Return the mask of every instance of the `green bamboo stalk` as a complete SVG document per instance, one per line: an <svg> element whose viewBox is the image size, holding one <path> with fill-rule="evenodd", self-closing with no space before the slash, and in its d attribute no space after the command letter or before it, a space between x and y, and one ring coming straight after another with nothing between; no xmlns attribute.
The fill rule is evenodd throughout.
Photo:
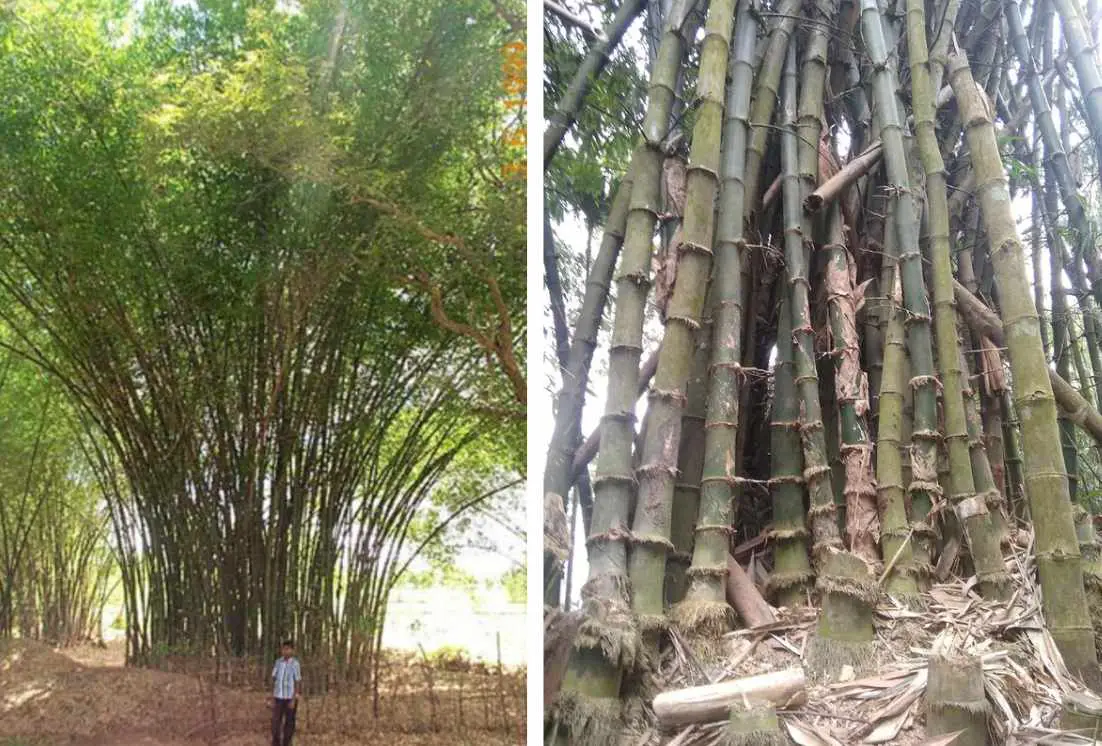
<svg viewBox="0 0 1102 746"><path fill-rule="evenodd" d="M853 279L857 273L851 271L851 260L843 242L843 230L840 208L835 203L831 208L828 233L830 242L823 247L827 260L825 279L829 319L834 343L835 395L840 421L841 451L844 468L843 493L846 519L845 529L851 551L873 565L880 560L879 545L880 523L877 511L877 490L873 472L873 448L867 425L868 395L867 375L861 370Z"/></svg>
<svg viewBox="0 0 1102 746"><path fill-rule="evenodd" d="M939 26L934 35L934 43L930 49L929 56L929 65L931 86L936 95L941 89L944 83L944 73L948 60L949 43L953 36L953 32L962 0L947 0Z"/></svg>
<svg viewBox="0 0 1102 746"><path fill-rule="evenodd" d="M809 495L812 550L818 576L818 587L824 593L823 608L816 635L809 644L805 661L814 676L835 677L845 663L857 666L868 662L864 644L872 638L871 612L879 594L875 579L864 561L844 549L836 521L836 508L830 481L830 468L827 461L814 352L814 331L811 324L807 274L810 242L802 227L803 197L799 176L796 116L796 51L790 46L786 57L782 100L783 124L781 139L783 205L785 221L785 257L792 314L796 383L801 401L800 434L804 460L804 475Z"/></svg>
<svg viewBox="0 0 1102 746"><path fill-rule="evenodd" d="M608 297L616 262L622 246L631 192L631 174L630 170L617 189L612 201L601 244L588 276L581 310L576 323L560 391L554 429L549 445L544 477L545 499L556 500L562 505L573 481L571 465L576 448L581 440L581 420L590 366L597 343L597 335ZM554 603L557 599L558 571L557 567L555 572L545 574L548 578L545 602ZM560 561L555 557L545 553L545 563ZM591 517L584 522L589 526Z"/></svg>
<svg viewBox="0 0 1102 746"><path fill-rule="evenodd" d="M1003 598L1009 590L1009 578L1003 565L999 539L987 508L989 494L978 494L962 391L966 384L963 379L954 300L945 169L936 135L935 114L935 93L931 85L928 67L924 0L907 0L908 56L910 63L912 100L919 151L926 178L927 212L938 360L941 374L945 438L949 469L948 478L949 498L963 526L979 581L981 596ZM907 299L906 273L918 273L918 284L923 280L920 262L908 263L904 255L901 271L904 277L904 299ZM921 345L920 321L913 318L911 331L916 333L912 350ZM925 349L911 354L919 363L918 374L929 375L921 366L925 364ZM924 306L925 290L919 285Z"/></svg>
<svg viewBox="0 0 1102 746"><path fill-rule="evenodd" d="M1043 351L1047 359L1051 359L1051 348L1049 332L1050 325L1044 320L1045 296L1044 277L1042 271L1043 252L1042 237L1042 218L1040 209L1040 200L1037 194L1039 181L1036 177L1032 182L1035 192L1031 201L1030 251L1034 282L1033 287L1035 307L1038 309ZM1033 168L1037 167L1039 159L1036 154L1040 152L1039 139L1034 138L1034 149Z"/></svg>
<svg viewBox="0 0 1102 746"><path fill-rule="evenodd" d="M1050 271L1052 280L1051 293L1053 358L1057 374L1067 381L1071 379L1071 352L1069 344L1067 300L1060 278L1063 270L1065 250L1062 238L1055 223L1056 199L1052 181L1053 169L1049 166L1045 171L1045 182L1039 193L1044 196L1041 208L1049 247ZM1078 456L1075 441L1075 427L1065 411L1057 410L1065 473L1068 481L1069 496L1073 503L1077 501L1078 491ZM1035 199L1041 196L1034 192Z"/></svg>
<svg viewBox="0 0 1102 746"><path fill-rule="evenodd" d="M867 136L866 130L871 122L872 116L865 90L862 84L860 67L854 51L854 29L859 19L860 13L857 0L842 0L839 5L839 24L841 37L837 47L844 75L845 85L837 88L846 91L845 101L848 108L852 134L851 152L856 153L864 149L871 141Z"/></svg>
<svg viewBox="0 0 1102 746"><path fill-rule="evenodd" d="M1069 226L1073 232L1076 255L1087 261L1092 280L1100 279L1095 261L1094 237L1099 234L1094 221L1089 219L1084 208L1085 201L1079 193L1062 140L1054 124L1051 111L1023 25L1017 2L1007 0L1006 13L1012 44L1020 61L1036 123L1044 149L1044 165L1046 169L1051 168L1061 201L1067 212ZM1102 304L1102 286L1097 286L1095 290L1097 300Z"/></svg>
<svg viewBox="0 0 1102 746"><path fill-rule="evenodd" d="M918 239L919 213L911 190L902 129L895 100L896 78L893 64L889 61L880 12L874 0L862 0L862 24L867 51L873 65L873 101L880 114L881 124L880 138L883 144L888 187L895 192L896 215L895 226L897 235L904 306L908 315L907 346L914 375L910 382L914 398L914 419L911 437L911 480L908 486L913 508L924 532L932 531L932 519L927 517L940 496L941 489L937 481L937 442L939 438L937 415L937 387L932 348L929 305L924 285Z"/></svg>
<svg viewBox="0 0 1102 746"><path fill-rule="evenodd" d="M883 283L885 255L883 249L887 236L884 217L890 210L890 201L885 199L875 171L867 181L866 220L866 247L880 262L880 274L866 290L865 322L863 340L870 395L870 429L873 437L879 439L879 417L881 386L883 368L884 334L886 319L891 312L889 304L883 299L887 297L890 288ZM894 260L886 260L892 262L888 277L894 272ZM889 206L881 208L881 202ZM874 128L874 135L879 133Z"/></svg>
<svg viewBox="0 0 1102 746"><path fill-rule="evenodd" d="M601 425L600 450L594 483L595 501L591 532L587 539L589 575L581 594L598 602L583 606L586 614L577 635L553 715L572 744L604 744L619 727L619 692L623 671L635 668L640 654L638 631L630 610L630 586L625 570L627 563L628 524L635 485L633 470L633 428L646 299L649 286L652 245L661 199L662 144L668 133L677 82L685 45L677 30L670 26L663 35L652 72L642 141L635 151L629 171L633 179L619 271L605 413Z"/></svg>
<svg viewBox="0 0 1102 746"><path fill-rule="evenodd" d="M1082 298L1080 302L1084 321L1084 332L1088 354L1090 361L1092 373L1092 388L1096 408L1102 404L1102 352L1099 341L1099 321L1095 305L1092 298Z"/></svg>
<svg viewBox="0 0 1102 746"><path fill-rule="evenodd" d="M754 88L754 93L750 113L751 126L746 163L746 184L744 209L747 220L752 220L760 205L761 193L761 172L775 107L787 48L801 5L800 0L784 0L778 10L779 20L770 35Z"/></svg>
<svg viewBox="0 0 1102 746"><path fill-rule="evenodd" d="M735 0L720 0L711 4L706 22L697 85L700 102L693 131L688 172L681 252L677 265L677 279L667 311L666 325L649 406L650 426L644 440L641 464L638 469L639 496L632 527L633 550L627 562L633 592L632 609L644 634L665 627L663 580L667 552L670 547L669 535L678 442L694 333L700 327L706 284L711 270L714 221L714 204L717 193L727 65L734 20ZM657 648L657 637L646 636L645 642Z"/></svg>
<svg viewBox="0 0 1102 746"><path fill-rule="evenodd" d="M629 0L621 4L609 26L604 30L602 37L595 42L585 57L555 110L550 116L544 139L544 169L547 169L567 132L573 124L582 108L585 98L593 84L603 71L627 30L647 5L647 0Z"/></svg>
<svg viewBox="0 0 1102 746"><path fill-rule="evenodd" d="M876 458L876 473L881 514L883 555L889 558L899 556L886 578L888 592L912 605L918 605L918 586L916 581L919 571L928 569L930 560L928 551L922 551L923 565L917 565L915 559L919 543L912 545L910 538L914 524L908 519L904 487L904 441L909 438L909 427L904 424L904 401L907 378L905 374L906 355L902 303L902 289L894 250L885 250L880 285L883 289L883 306L887 321L882 353L883 369L880 387ZM895 244L894 208L891 208L884 244Z"/></svg>
<svg viewBox="0 0 1102 746"><path fill-rule="evenodd" d="M1076 70L1076 75L1083 98L1083 107L1089 129L1094 142L1097 159L1095 163L1102 163L1102 75L1094 55L1094 44L1084 22L1079 4L1074 0L1052 0L1052 4L1060 18L1064 38L1066 42Z"/></svg>
<svg viewBox="0 0 1102 746"><path fill-rule="evenodd" d="M835 388L836 380L834 361L828 356L822 356L816 361L820 401L823 419L825 443L827 451L827 461L831 469L830 477L832 493L835 498L836 511L835 515L840 533L845 537L846 523L845 480L844 467L842 461L840 436L840 421L838 415L838 405Z"/></svg>
<svg viewBox="0 0 1102 746"><path fill-rule="evenodd" d="M678 625L706 634L726 631L731 616L725 597L729 535L731 528L733 487L738 477L735 453L740 411L741 368L745 307L743 270L747 262L743 214L746 146L749 129L750 91L754 73L753 58L758 25L749 0L743 0L738 4L734 46L730 61L730 73L723 136L723 151L720 175L722 181L716 230L715 251L716 267L712 289L715 299L715 318L708 383L703 454L704 472L701 482L701 506L686 601L671 612Z"/></svg>
<svg viewBox="0 0 1102 746"><path fill-rule="evenodd" d="M1029 507L1025 492L1023 466L1023 460L1021 454L1019 422L1013 405L1010 389L1002 392L999 402L1003 423L1004 442L1006 451L1007 487L1007 497L1010 502L1012 512L1017 521L1029 521Z"/></svg>
<svg viewBox="0 0 1102 746"><path fill-rule="evenodd" d="M1091 381L1091 376L1088 371L1083 348L1081 341L1083 337L1080 331L1076 313L1069 309L1068 319L1068 340L1076 373L1078 385L1077 389L1081 395L1091 406L1095 406Z"/></svg>
<svg viewBox="0 0 1102 746"><path fill-rule="evenodd" d="M1000 547L1008 538L1007 523L1003 512L1005 500L997 484L992 463L997 457L990 453L984 439L985 430L976 387L970 382L974 379L970 370L968 357L961 349L960 366L965 375L962 380L962 393L964 401L969 451L974 478L976 497L984 501L990 516L993 532ZM966 329L960 328L961 338ZM1000 456L998 463L1002 464Z"/></svg>
<svg viewBox="0 0 1102 746"><path fill-rule="evenodd" d="M1102 684L1092 637L1067 480L1062 471L1055 402L1040 341L1038 317L1029 290L1022 249L1011 210L1005 175L987 104L971 76L965 56L956 53L950 57L950 81L962 113L971 160L976 173L981 211L992 248L992 260L1002 308L1017 409L1021 416L1026 491L1038 540L1036 556L1043 595L1043 612L1050 631L1069 668L1094 688Z"/></svg>
<svg viewBox="0 0 1102 746"><path fill-rule="evenodd" d="M823 128L823 99L828 69L827 55L830 41L826 26L820 22L809 25L807 44L799 77L800 85L797 107L797 160L801 205L806 204L808 196L819 186L820 141ZM834 516L841 531L845 524L844 514L847 503L843 490L844 478L841 468L841 456L832 367L826 364L827 380L819 382L816 369L816 383L820 386L819 393L827 463L830 467L830 491L835 500L836 508ZM851 551L867 562L875 563L878 559L875 537L877 527L875 509L872 514L871 534L859 534L857 546L851 545ZM818 20L832 19L835 13L834 0L817 0L813 8ZM809 247L816 230L815 215L802 210L802 231ZM810 263L810 253L806 253L805 262ZM868 523L867 517L861 523Z"/></svg>
<svg viewBox="0 0 1102 746"><path fill-rule="evenodd" d="M677 480L674 487L670 531L672 549L666 563L665 592L667 605L676 604L683 599L688 587L688 571L694 549L694 528L697 524L701 495L701 481L704 457L706 399L708 382L708 372L712 349L712 329L715 309L709 290L705 304L707 310L700 329L695 332L691 367L686 389L686 404L683 416L678 451Z"/></svg>
<svg viewBox="0 0 1102 746"><path fill-rule="evenodd" d="M800 407L795 382L790 301L787 292L782 292L777 327L777 352L774 370L774 393L770 422L772 460L770 486L773 508L774 570L768 581L767 594L780 606L794 607L808 602L808 587L814 576L808 556L808 534L803 492L803 456L800 443L799 428Z"/></svg>
<svg viewBox="0 0 1102 746"><path fill-rule="evenodd" d="M1006 499L1009 495L1007 486L1005 469L1006 451L1004 441L1004 425L999 400L1006 387L1004 386L991 392L981 391L980 401L981 421L983 436L982 444L985 448L994 488L1003 499L1002 506L1002 518L1006 520L1008 503ZM1003 534L1004 543L1007 537L1004 529Z"/></svg>

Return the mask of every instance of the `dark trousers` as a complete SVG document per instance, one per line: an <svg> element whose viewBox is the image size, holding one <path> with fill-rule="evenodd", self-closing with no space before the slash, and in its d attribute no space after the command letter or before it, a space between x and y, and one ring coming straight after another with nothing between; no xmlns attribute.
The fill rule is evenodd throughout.
<svg viewBox="0 0 1102 746"><path fill-rule="evenodd" d="M293 734L295 729L296 713L296 708L292 707L293 700L276 698L273 702L272 715L272 746L291 746ZM282 729L282 742L280 737Z"/></svg>

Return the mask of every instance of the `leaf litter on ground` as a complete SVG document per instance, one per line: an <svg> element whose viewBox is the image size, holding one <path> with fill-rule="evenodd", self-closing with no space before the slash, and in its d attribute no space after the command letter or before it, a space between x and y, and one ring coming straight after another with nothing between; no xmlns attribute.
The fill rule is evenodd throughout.
<svg viewBox="0 0 1102 746"><path fill-rule="evenodd" d="M1070 674L1041 616L1041 597L1031 553L1033 538L1029 533L1015 537L1005 563L1015 589L1007 601L985 600L977 592L977 578L948 576L922 594L923 608L914 609L886 595L873 616L876 635L871 645L873 663L866 672L839 671L832 684L808 684L806 705L777 712L790 739L800 746L848 746L852 744L899 744L903 746L951 746L958 734L928 736L925 730L925 696L929 655L951 651L978 656L982 662L984 687L989 707L988 728L991 743L1015 745L1077 746L1093 740L1057 727L1063 695L1087 690L1083 684ZM814 608L776 609L777 623L730 632L705 654L694 652L692 644L674 630L671 634L673 644L664 652L657 675L657 692L721 682L801 665L806 642L813 632L818 613ZM663 734L652 716L629 727L636 746L717 746L723 743L723 722L698 724Z"/></svg>

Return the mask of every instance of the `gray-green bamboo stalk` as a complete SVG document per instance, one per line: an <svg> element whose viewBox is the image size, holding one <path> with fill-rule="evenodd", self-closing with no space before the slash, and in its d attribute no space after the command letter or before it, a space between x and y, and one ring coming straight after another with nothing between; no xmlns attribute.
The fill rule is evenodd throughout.
<svg viewBox="0 0 1102 746"><path fill-rule="evenodd" d="M889 59L879 8L874 0L862 0L862 25L867 52L873 65L873 100L881 121L880 138L883 144L888 188L895 193L896 218L894 222L897 235L904 306L908 316L906 340L913 376L910 381L914 398L914 418L911 436L911 481L907 487L917 519L923 522L921 531L932 531L932 517L927 517L942 492L937 480L937 444L939 437L937 417L937 379L934 366L930 324L930 310L924 283L918 239L919 214L911 186L902 129L895 98L896 76L893 63Z"/></svg>
<svg viewBox="0 0 1102 746"><path fill-rule="evenodd" d="M626 574L629 519L635 486L632 447L646 299L651 280L650 269L654 231L661 205L662 144L668 134L677 81L685 44L677 30L671 27L664 33L652 73L642 143L637 147L629 171L633 179L617 283L617 295L609 363L609 380L605 413L602 419L599 457L594 481L595 501L591 532L587 539L589 574L581 595L598 601L596 607L589 605L577 635L554 714L572 744L603 744L619 726L619 692L623 670L635 668L640 648L638 633L630 608L630 585Z"/></svg>
<svg viewBox="0 0 1102 746"><path fill-rule="evenodd" d="M747 260L744 232L745 166L749 121L750 94L754 74L753 59L758 24L749 0L740 1L737 12L734 45L730 61L730 83L728 87L720 171L721 185L715 243L715 271L712 290L715 299L714 332L709 372L703 457L705 470L701 482L701 504L686 602L673 610L673 617L680 625L705 633L725 632L731 614L725 598L729 536L733 520L732 511L733 486L739 475L735 455L742 376L741 364L745 308L743 268Z"/></svg>
<svg viewBox="0 0 1102 746"><path fill-rule="evenodd" d="M631 191L631 175L630 170L617 189L612 201L601 244L586 281L585 293L571 343L558 400L558 407L544 474L544 494L563 503L572 483L572 462L575 451L581 439L581 420L590 366L597 343L599 326L607 301L616 264L622 245Z"/></svg>
<svg viewBox="0 0 1102 746"><path fill-rule="evenodd" d="M929 78L924 0L907 0L908 56L910 64L912 100L919 151L926 178L927 213L929 229L929 249L933 289L938 361L940 366L946 449L949 463L948 496L964 528L980 584L980 593L986 597L1004 597L1009 588L1009 578L1003 565L999 539L987 508L988 495L977 493L962 391L966 384L963 378L952 282L950 232L945 170L936 134L934 92ZM920 342L918 319L912 318L912 358L924 362L926 351L914 352ZM904 293L906 302L908 270L921 278L921 265L916 262L908 264L905 257L900 271L904 276ZM919 368L920 376L927 373Z"/></svg>
<svg viewBox="0 0 1102 746"><path fill-rule="evenodd" d="M810 252L810 236L806 236L802 225L803 199L799 174L796 114L796 50L790 47L786 56L782 99L783 127L781 135L782 181L785 234L785 258L792 315L796 382L801 404L800 435L804 461L804 476L809 495L808 517L813 541L812 551L818 576L818 587L825 595L817 633L808 647L807 662L813 674L828 677L837 675L843 664L861 665L863 644L872 637L871 609L880 593L865 561L844 549L836 521L836 509L827 460L814 351L814 332L810 318L808 268Z"/></svg>
<svg viewBox="0 0 1102 746"><path fill-rule="evenodd" d="M705 28L696 90L700 101L693 130L687 181L683 236L677 267L677 278L666 316L666 327L649 404L650 425L644 439L641 464L637 471L639 495L632 527L633 549L627 562L632 588L632 607L642 631L661 630L665 624L663 581L669 538L674 481L676 477L677 453L694 333L700 328L706 285L711 272L715 198L717 192L728 57L734 20L735 0L719 0L710 5ZM657 638L647 638L656 647Z"/></svg>
<svg viewBox="0 0 1102 746"><path fill-rule="evenodd" d="M779 8L777 25L772 30L757 77L750 113L751 126L746 163L744 211L748 219L755 214L760 204L761 190L761 172L775 107L787 48L801 5L800 0L784 0Z"/></svg>
<svg viewBox="0 0 1102 746"><path fill-rule="evenodd" d="M568 131L575 121L583 106L585 98L596 79L600 76L627 30L647 5L647 0L627 0L620 5L613 19L600 38L591 47L555 110L550 116L544 139L544 170L548 167Z"/></svg>
<svg viewBox="0 0 1102 746"><path fill-rule="evenodd" d="M1037 312L1030 293L1021 244L1011 210L1006 178L987 104L971 75L966 57L957 53L950 57L950 81L965 122L965 131L973 167L976 173L981 211L992 250L992 261L1002 307L1017 410L1021 416L1026 491L1038 540L1036 556L1043 595L1043 612L1050 631L1069 668L1094 687L1102 685L1087 608L1078 544L1071 512L1072 506L1059 448L1056 406L1041 345Z"/></svg>

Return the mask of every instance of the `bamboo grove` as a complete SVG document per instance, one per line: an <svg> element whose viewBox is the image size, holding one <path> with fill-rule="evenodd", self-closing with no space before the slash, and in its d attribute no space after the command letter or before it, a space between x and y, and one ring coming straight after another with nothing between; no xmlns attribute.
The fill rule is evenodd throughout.
<svg viewBox="0 0 1102 746"><path fill-rule="evenodd" d="M569 47L578 28L548 13L550 48L581 49L574 69L552 55L544 165L556 216L600 214L604 235L591 261L569 341L545 474L545 604L561 606L573 503L581 496L588 572L568 654L546 660L555 696L548 709L548 733L564 743L605 743L629 718L672 627L707 653L739 621L724 593L734 546L763 535L767 539L768 599L776 606L812 604L821 612L803 657L811 675L828 679L869 659L875 603L885 594L917 607L936 575L974 576L984 599L1007 599L1014 591L1003 557L1010 544L1032 534L1045 622L1070 669L1093 689L1102 685L1098 657L1102 589L1091 515L1099 510L1102 387L1099 165L1102 161L1102 78L1095 48L1100 8L1070 0L713 0L623 5L596 42ZM597 211L565 187L613 114L633 151L604 150L612 171ZM638 81L608 47L624 35L627 13L663 30L642 59L650 67ZM586 391L597 388L591 367L608 349L601 425L590 434L581 428ZM626 87L638 93L639 109L609 110L607 96ZM604 108L587 111L587 90Z"/></svg>
<svg viewBox="0 0 1102 746"><path fill-rule="evenodd" d="M0 306L4 348L34 364L57 385L77 427L122 575L129 660L143 663L158 649L192 655L269 656L291 635L304 656L330 660L341 673L370 671L381 638L389 592L428 527L424 510L434 502L441 516L457 514L515 484L523 476L524 368L523 178L503 168L518 156L501 131L515 111L505 109L501 65L488 65L518 33L509 7L486 3L274 3L87 3L16 2L0 14Z"/></svg>

